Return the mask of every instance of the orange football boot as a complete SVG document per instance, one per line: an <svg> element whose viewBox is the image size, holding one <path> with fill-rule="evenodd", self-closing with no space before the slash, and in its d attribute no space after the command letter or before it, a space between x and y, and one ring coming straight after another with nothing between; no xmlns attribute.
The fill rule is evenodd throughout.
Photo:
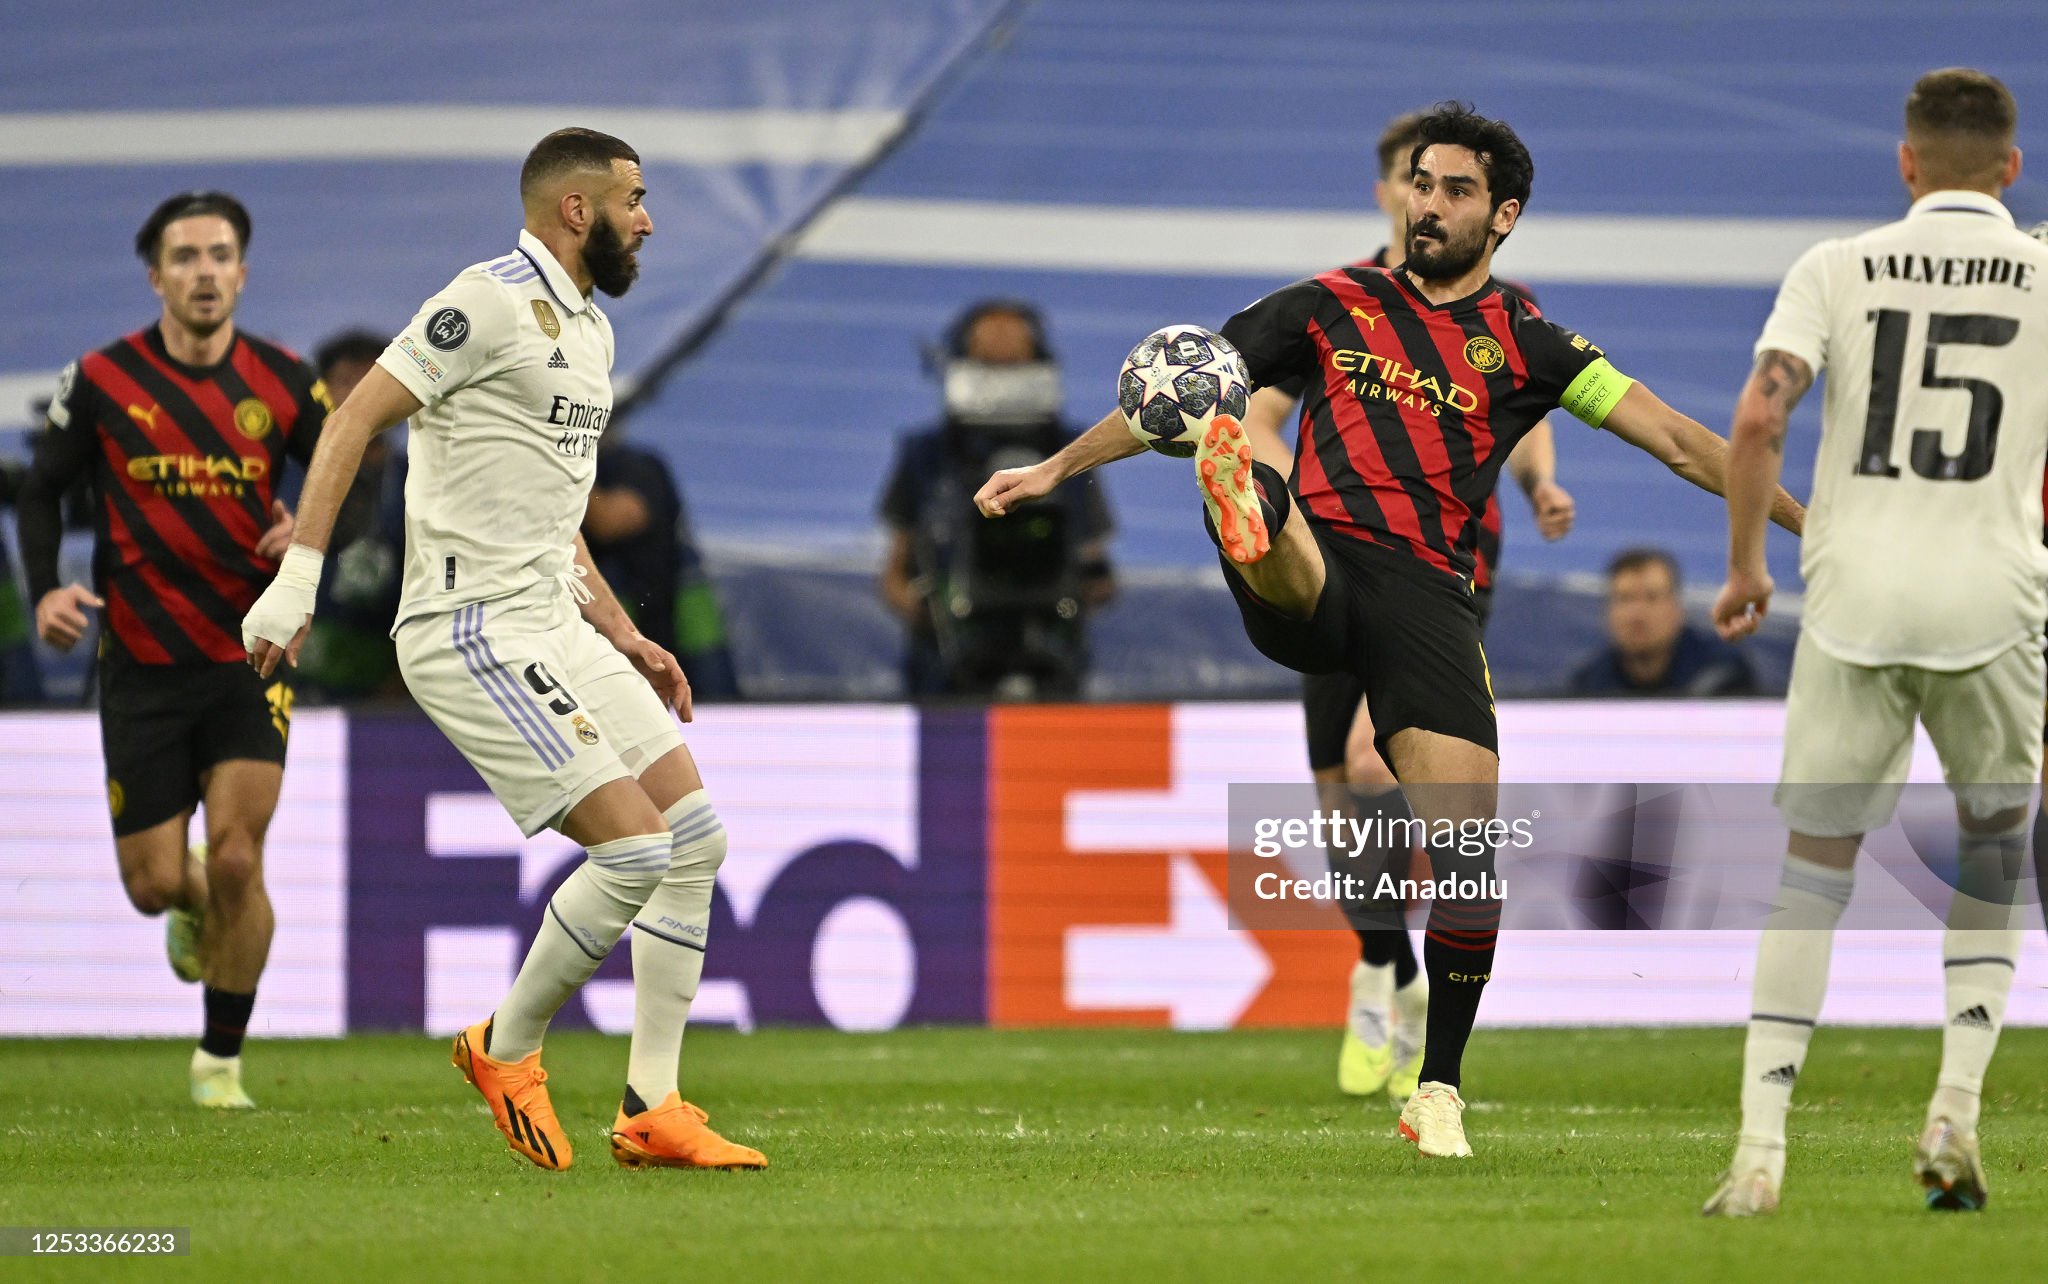
<svg viewBox="0 0 2048 1284"><path fill-rule="evenodd" d="M1216 530L1217 538L1227 557L1241 565L1261 560L1270 551L1270 539L1252 469L1254 458L1249 439L1239 421L1229 415L1217 414L1196 446L1197 479Z"/></svg>
<svg viewBox="0 0 2048 1284"><path fill-rule="evenodd" d="M571 1167L572 1148L557 1119L545 1086L548 1075L541 1067L539 1050L516 1062L497 1061L483 1051L489 1018L458 1033L454 1038L451 1062L487 1101L499 1131L507 1137L511 1149L545 1170L560 1171Z"/></svg>
<svg viewBox="0 0 2048 1284"><path fill-rule="evenodd" d="M629 1118L621 1107L611 1133L611 1152L616 1162L627 1167L725 1168L766 1168L767 1160L760 1151L728 1141L707 1126L707 1113L671 1092L656 1106Z"/></svg>

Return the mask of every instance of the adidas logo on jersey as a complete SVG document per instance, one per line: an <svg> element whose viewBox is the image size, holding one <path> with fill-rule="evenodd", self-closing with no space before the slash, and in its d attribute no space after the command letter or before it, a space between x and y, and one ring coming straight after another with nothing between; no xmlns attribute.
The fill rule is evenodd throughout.
<svg viewBox="0 0 2048 1284"><path fill-rule="evenodd" d="M1987 1010L1983 1005L1975 1005L1956 1015L1950 1023L1954 1026L1990 1030L1993 1026Z"/></svg>
<svg viewBox="0 0 2048 1284"><path fill-rule="evenodd" d="M1774 1085L1791 1086L1795 1083L1798 1071L1795 1065L1788 1063L1765 1073L1761 1076L1761 1082Z"/></svg>
<svg viewBox="0 0 2048 1284"><path fill-rule="evenodd" d="M570 368L568 363L560 349L556 348L547 363L547 369L566 369Z"/></svg>

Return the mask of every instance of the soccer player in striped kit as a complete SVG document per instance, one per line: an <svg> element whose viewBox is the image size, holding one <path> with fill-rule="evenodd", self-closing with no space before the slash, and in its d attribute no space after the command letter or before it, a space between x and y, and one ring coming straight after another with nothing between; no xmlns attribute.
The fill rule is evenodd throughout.
<svg viewBox="0 0 2048 1284"><path fill-rule="evenodd" d="M1529 195L1534 163L1508 125L1448 103L1424 116L1410 159L1407 257L1400 268L1342 267L1282 288L1234 316L1221 332L1242 353L1255 389L1303 382L1307 401L1291 479L1255 458L1244 427L1229 415L1215 417L1194 455L1206 516L1248 635L1267 657L1304 673L1353 672L1363 681L1380 749L1418 817L1436 830L1494 819L1497 802L1497 728L1471 580L1479 516L1515 443L1558 407L1650 453L1696 486L1722 493L1727 443L1612 367L1599 347L1553 322L1491 278L1491 255L1513 228ZM1462 1121L1461 1063L1495 953L1501 901L1486 894L1432 902L1423 954L1431 990L1419 1087L1402 1111L1400 1130L1425 1156L1470 1156ZM996 473L976 497L990 516L1047 493L1070 475L1144 450L1116 411L1043 464ZM1491 891L1492 862L1439 845L1430 850L1434 878L1467 878ZM1796 532L1802 510L1780 490L1772 515Z"/></svg>
<svg viewBox="0 0 2048 1284"><path fill-rule="evenodd" d="M1360 942L1360 956L1349 971L1347 1023L1340 1044L1338 1083L1344 1093L1363 1096L1385 1092L1396 1108L1404 1106L1420 1084L1429 989L1409 939L1402 905L1384 902L1353 902L1342 907ZM1303 676L1303 703L1310 764L1323 806L1390 823L1381 827L1400 832L1409 813L1391 769L1374 747L1374 730L1362 680L1353 672L1340 671ZM1389 121L1376 145L1381 177L1374 184L1375 201L1388 220L1389 242L1358 267L1399 268L1406 255L1409 170L1423 112L1407 112ZM1516 445L1505 466L1527 498L1540 535L1547 540L1561 539L1576 517L1573 499L1558 483L1554 434L1547 418L1537 423ZM1292 472L1293 457L1282 437L1282 423L1295 412L1303 387L1293 384L1263 388L1251 397L1244 422L1256 455L1285 475ZM1472 574L1472 598L1483 634L1490 616L1493 585L1502 550L1503 514L1497 490L1479 513ZM1382 870L1405 877L1412 848L1398 840L1359 851L1331 851L1332 865L1373 882ZM1517 282L1497 278L1498 286L1535 306L1534 293Z"/></svg>
<svg viewBox="0 0 2048 1284"><path fill-rule="evenodd" d="M241 1052L275 927L263 876L263 842L281 790L293 695L285 675L263 680L243 666L239 621L275 569L293 529L277 491L287 460L309 460L328 408L325 389L294 353L238 330L232 320L246 280L251 217L232 195L211 190L174 195L151 212L134 243L163 306L158 322L88 355L62 373L19 505L20 534L38 634L61 650L76 645L88 627L87 609L104 610L99 672L102 739L117 857L127 897L144 914L167 913L166 938L172 969L184 981L203 981L204 1032L188 1067L191 1096L202 1107L250 1108L241 1075ZM97 511L93 587L58 584L61 495L80 475L90 476ZM188 846L190 821L202 801L207 815L203 845Z"/></svg>

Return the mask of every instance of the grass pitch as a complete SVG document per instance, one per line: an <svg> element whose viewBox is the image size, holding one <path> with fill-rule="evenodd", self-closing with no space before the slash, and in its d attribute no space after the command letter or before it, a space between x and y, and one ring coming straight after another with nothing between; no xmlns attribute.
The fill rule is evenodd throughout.
<svg viewBox="0 0 2048 1284"><path fill-rule="evenodd" d="M546 1175L512 1156L436 1039L387 1037L251 1045L247 1085L265 1109L242 1117L205 1115L184 1102L185 1042L14 1041L0 1047L0 1225L190 1225L190 1259L9 1262L6 1278L188 1278L310 1281L736 1279L1137 1279L1798 1280L1802 1278L2024 1280L2048 1275L2048 1030L2008 1030L1987 1096L1985 1140L1993 1203L1981 1216L1926 1213L1909 1178L1910 1149L1937 1063L1935 1031L1821 1030L1799 1090L1784 1211L1758 1223L1706 1222L1695 1213L1726 1158L1734 1124L1739 1031L1587 1031L1481 1031L1467 1064L1475 1161L1423 1161L1395 1138L1392 1108L1334 1092L1335 1033L1002 1032L932 1029L862 1037L810 1031L692 1032L685 1053L685 1093L712 1112L714 1126L769 1153L767 1173L624 1172L604 1146L625 1061L624 1039L561 1035L547 1045L555 1103L579 1150L571 1172Z"/></svg>

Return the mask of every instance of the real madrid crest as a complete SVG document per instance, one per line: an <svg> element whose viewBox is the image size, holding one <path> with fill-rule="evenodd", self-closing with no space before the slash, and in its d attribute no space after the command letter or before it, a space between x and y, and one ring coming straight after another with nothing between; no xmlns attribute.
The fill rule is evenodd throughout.
<svg viewBox="0 0 2048 1284"><path fill-rule="evenodd" d="M1500 369L1506 363L1502 346L1491 337L1479 336L1469 339L1464 349L1464 358L1470 367L1483 374L1489 374Z"/></svg>
<svg viewBox="0 0 2048 1284"><path fill-rule="evenodd" d="M586 745L596 745L600 740L599 732L589 720L581 714L576 714L572 720L572 724L580 741ZM537 308L546 305L537 303Z"/></svg>
<svg viewBox="0 0 2048 1284"><path fill-rule="evenodd" d="M244 437L250 440L260 440L270 432L275 422L268 405L259 399L251 397L239 401L234 408L234 420L237 428Z"/></svg>
<svg viewBox="0 0 2048 1284"><path fill-rule="evenodd" d="M549 339L557 339L560 334L560 324L549 302L542 299L533 299L530 304L539 327Z"/></svg>

